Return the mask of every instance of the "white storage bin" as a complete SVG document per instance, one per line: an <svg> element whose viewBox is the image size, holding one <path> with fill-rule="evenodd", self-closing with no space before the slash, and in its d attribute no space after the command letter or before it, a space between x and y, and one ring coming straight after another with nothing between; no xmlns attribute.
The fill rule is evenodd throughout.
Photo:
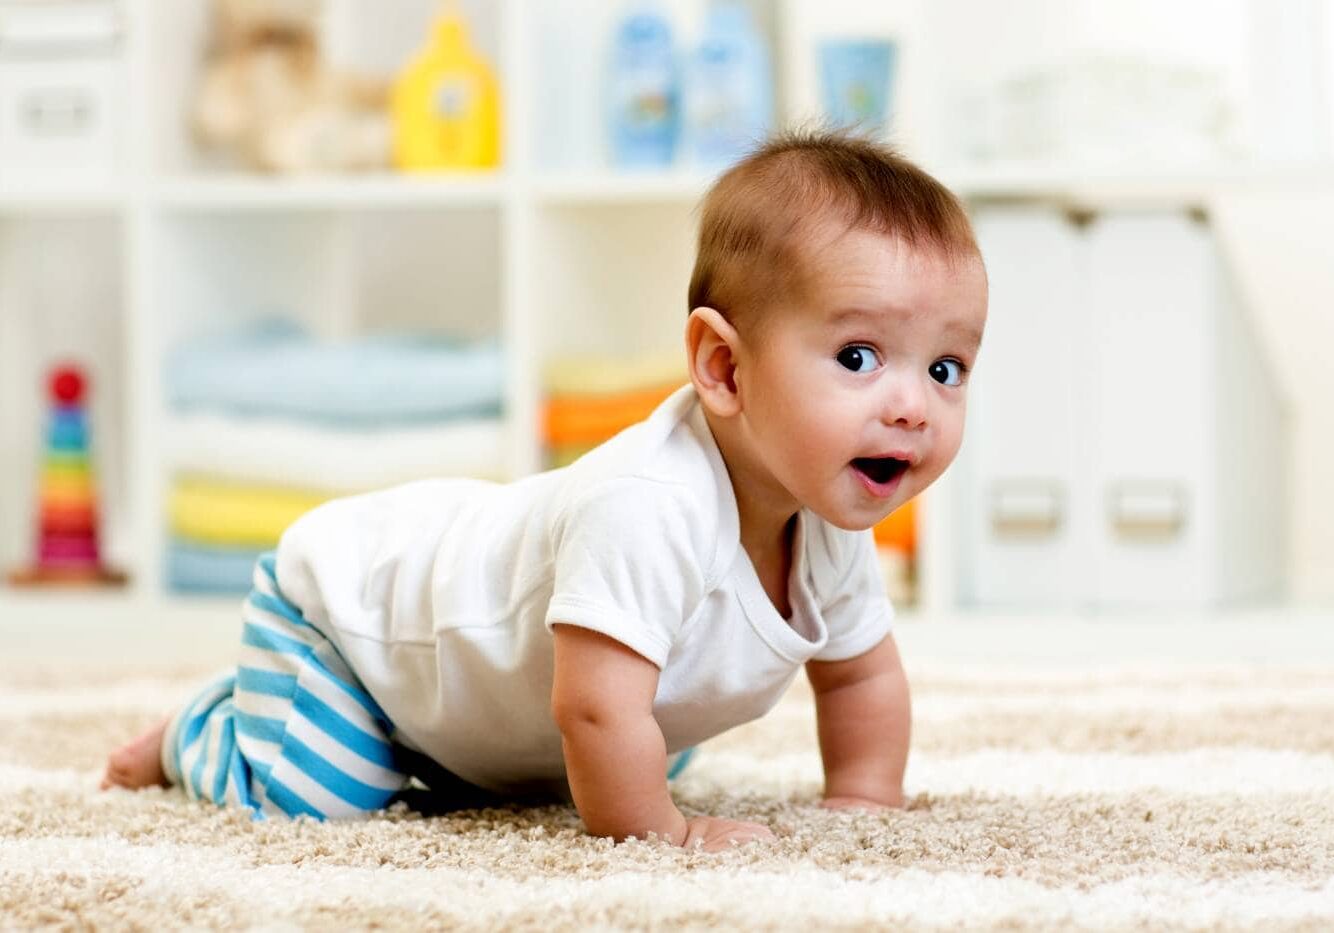
<svg viewBox="0 0 1334 933"><path fill-rule="evenodd" d="M960 576L962 601L993 605L1074 606L1087 600L1088 507L1079 495L1083 466L1078 461L1084 412L1081 385L1087 378L1087 325L1076 312L1085 288L1084 254L1078 238L1063 215L1055 210L995 207L976 216L976 233L988 266L991 305L982 354L969 392L969 421L960 474L972 477L962 485L968 554L962 565L972 570Z"/></svg>
<svg viewBox="0 0 1334 933"><path fill-rule="evenodd" d="M1182 211L1103 212L1088 223L1075 223L1055 208L990 208L978 211L977 230L990 275L993 300L982 362L972 390L969 434L963 457L959 595L965 604L1029 608L1208 607L1279 595L1282 587L1284 416L1273 380L1267 373L1205 222Z"/></svg>
<svg viewBox="0 0 1334 933"><path fill-rule="evenodd" d="M83 2L17 3L0 1L0 186L13 189L33 185L63 185L93 186L111 181L118 172L125 100L118 6L111 3Z"/></svg>
<svg viewBox="0 0 1334 933"><path fill-rule="evenodd" d="M1178 212L1108 215L1089 229L1088 307L1094 323L1095 375L1092 496L1097 515L1092 564L1096 573L1094 599L1100 606L1214 606L1279 595L1281 589L1285 458L1284 417L1276 389L1264 366L1206 223Z"/></svg>

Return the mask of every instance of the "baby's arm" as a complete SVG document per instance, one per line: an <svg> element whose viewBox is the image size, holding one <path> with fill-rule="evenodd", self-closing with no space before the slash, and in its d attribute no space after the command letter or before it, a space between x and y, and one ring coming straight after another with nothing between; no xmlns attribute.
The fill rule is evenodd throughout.
<svg viewBox="0 0 1334 933"><path fill-rule="evenodd" d="M893 637L888 635L876 647L857 657L837 662L807 662L807 673L815 693L819 742L825 773L825 806L903 806L903 785L911 728L911 702L906 678Z"/></svg>
<svg viewBox="0 0 1334 933"><path fill-rule="evenodd" d="M652 832L676 845L691 846L700 841L706 850L723 849L733 843L772 836L768 829L758 824L704 817L687 820L673 803L666 782L666 742L652 712L659 671L651 662L611 638L582 627L559 624L555 626L555 671L552 699L552 715L561 732L569 784L577 808L589 832L622 840L631 836L644 839Z"/></svg>

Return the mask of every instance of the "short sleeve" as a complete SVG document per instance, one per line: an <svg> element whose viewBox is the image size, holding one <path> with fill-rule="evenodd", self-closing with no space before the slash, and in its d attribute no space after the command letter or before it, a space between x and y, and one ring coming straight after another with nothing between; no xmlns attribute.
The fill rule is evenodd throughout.
<svg viewBox="0 0 1334 933"><path fill-rule="evenodd" d="M820 542L811 542L824 553L810 556L814 586L828 633L826 644L813 659L820 661L838 661L855 657L873 648L890 632L894 611L889 599L871 531L850 532L825 525Z"/></svg>
<svg viewBox="0 0 1334 933"><path fill-rule="evenodd" d="M661 668L665 666L670 650L687 617L693 613L704 597L705 570L700 557L701 542L707 538L699 526L699 517L684 488L642 478L620 478L602 483L567 508L554 529L554 586L545 621L548 631L556 623L571 624L597 631L623 644Z"/></svg>

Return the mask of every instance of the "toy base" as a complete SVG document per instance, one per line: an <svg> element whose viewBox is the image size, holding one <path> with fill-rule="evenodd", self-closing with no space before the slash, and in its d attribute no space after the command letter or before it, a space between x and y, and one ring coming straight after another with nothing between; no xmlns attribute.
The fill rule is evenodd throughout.
<svg viewBox="0 0 1334 933"><path fill-rule="evenodd" d="M7 574L8 583L17 587L60 586L122 586L128 581L128 575L124 572L101 566L66 568L36 566L16 569Z"/></svg>

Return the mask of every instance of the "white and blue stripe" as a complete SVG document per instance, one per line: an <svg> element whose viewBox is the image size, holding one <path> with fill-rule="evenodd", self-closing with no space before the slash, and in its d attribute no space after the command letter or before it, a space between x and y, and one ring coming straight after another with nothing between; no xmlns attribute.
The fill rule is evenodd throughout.
<svg viewBox="0 0 1334 933"><path fill-rule="evenodd" d="M248 807L257 815L309 815L318 819L353 817L385 808L408 781L396 765L391 722L358 681L330 641L309 624L277 588L273 554L265 554L256 564L253 590L244 604L241 660L236 670L212 683L172 720L164 742L163 763L170 780L183 785L190 798Z"/></svg>

